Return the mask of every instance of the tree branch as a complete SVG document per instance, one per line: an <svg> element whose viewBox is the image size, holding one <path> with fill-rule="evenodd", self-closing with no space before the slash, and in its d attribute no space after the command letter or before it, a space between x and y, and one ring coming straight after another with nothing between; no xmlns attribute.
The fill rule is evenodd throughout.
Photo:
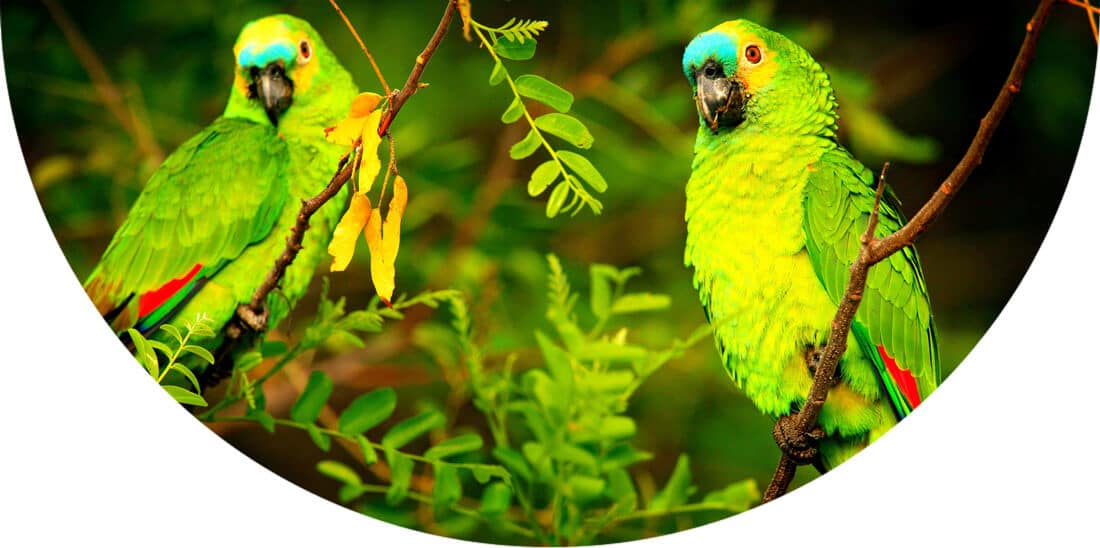
<svg viewBox="0 0 1100 548"><path fill-rule="evenodd" d="M200 379L201 391L216 385L232 372L231 351L245 332L259 333L266 329L266 301L271 292L277 288L287 269L293 262L302 248L302 242L312 215L337 194L353 175L356 162L350 161L358 150L358 143L354 152L341 158L336 173L324 189L314 197L303 201L296 220L286 240L286 245L261 283L255 291L249 303L239 306L235 316L225 327L226 340L218 350L216 363L206 368ZM455 10L454 0L448 0L443 17L422 53L417 57L416 62L403 88L390 94L390 104L379 126L378 133L384 135L404 104L420 87L419 81L428 62L446 33Z"/></svg>
<svg viewBox="0 0 1100 548"><path fill-rule="evenodd" d="M814 381L806 401L798 413L797 425L803 435L809 434L815 427L840 359L845 352L851 323L858 309L865 287L869 270L872 266L913 243L942 213L950 201L981 162L989 143L1015 97L1019 93L1024 76L1034 57L1039 34L1052 7L1059 0L1040 0L1035 13L1027 25L1025 38L1008 77L989 111L981 121L978 131L961 160L932 196L907 224L897 231L881 239L874 238L874 230L878 220L879 201L885 187L885 167L881 175L874 205L858 256L850 269L850 276L845 295L834 317L828 342L815 369ZM792 458L784 453L771 483L765 493L764 502L777 498L787 491L797 465Z"/></svg>
<svg viewBox="0 0 1100 548"><path fill-rule="evenodd" d="M408 100L420 87L419 80L426 66L448 30L456 8L457 0L448 0L446 9L436 30L423 50L417 57L415 63L403 88L391 95L388 108L380 123L378 130L379 137L385 135L394 119L400 110Z"/></svg>

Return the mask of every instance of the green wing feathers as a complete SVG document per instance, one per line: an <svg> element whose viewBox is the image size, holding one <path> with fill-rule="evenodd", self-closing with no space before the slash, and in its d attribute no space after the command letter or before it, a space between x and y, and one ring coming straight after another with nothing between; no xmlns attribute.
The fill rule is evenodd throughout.
<svg viewBox="0 0 1100 548"><path fill-rule="evenodd" d="M109 245L102 258L85 283L85 288L101 313L106 314L125 305L130 324L136 321L137 296L156 290L202 265L208 271L240 255L247 246L264 238L270 231L288 195L287 187L288 151L285 143L272 128L241 119L219 118L172 153L153 175Z"/></svg>
<svg viewBox="0 0 1100 548"><path fill-rule="evenodd" d="M869 272L866 289L854 323L852 332L865 356L873 362L899 415L904 416L910 410L886 371L892 364L875 350L881 346L896 363L896 367L911 374L923 399L938 385L940 370L936 330L932 318L926 284L916 251L911 245L872 267ZM866 229L874 202L876 181L874 174L842 149L828 150L812 167L806 188L804 226L809 256L819 279L834 302L839 304L847 287L850 266L858 255L861 236ZM896 197L888 187L881 204L876 236L883 237L899 229L906 222Z"/></svg>

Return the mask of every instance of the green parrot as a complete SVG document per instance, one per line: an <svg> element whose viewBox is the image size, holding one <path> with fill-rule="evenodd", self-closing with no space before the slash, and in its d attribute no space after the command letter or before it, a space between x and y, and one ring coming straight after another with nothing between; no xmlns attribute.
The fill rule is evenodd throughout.
<svg viewBox="0 0 1100 548"><path fill-rule="evenodd" d="M837 106L828 75L804 49L778 33L745 20L729 21L695 37L685 49L682 66L693 90L700 121L690 179L686 186L686 266L693 267L693 279L725 366L733 380L762 412L777 417L798 411L811 387L814 354L823 349L873 206L877 183L874 173L861 164L837 140ZM819 419L821 441L813 462L821 472L837 466L886 432L933 391L940 380L939 353L927 288L915 248L909 247L870 269L867 285L832 387ZM886 236L906 223L895 194L885 191L876 236Z"/></svg>
<svg viewBox="0 0 1100 548"><path fill-rule="evenodd" d="M236 64L227 106L221 116L177 148L153 174L84 284L85 291L116 333L133 327L145 335L166 322L180 326L202 314L211 320L216 332L229 321L240 304L248 302L283 249L302 201L318 193L330 179L345 148L326 142L324 128L338 123L359 91L351 77L308 22L288 15L274 15L247 23L232 50ZM305 292L348 197L343 193L320 209L311 219L312 229L306 232L301 251L267 301L267 325L274 326Z"/></svg>

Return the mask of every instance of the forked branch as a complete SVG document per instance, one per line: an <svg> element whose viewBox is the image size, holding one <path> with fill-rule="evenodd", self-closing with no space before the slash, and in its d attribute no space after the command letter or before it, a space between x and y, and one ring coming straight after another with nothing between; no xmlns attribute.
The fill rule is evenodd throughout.
<svg viewBox="0 0 1100 548"><path fill-rule="evenodd" d="M1034 57L1038 38L1051 9L1060 0L1041 0L1034 14L1027 24L1025 37L1010 73L988 113L982 118L978 131L962 159L925 204L901 229L881 239L873 237L878 218L879 203L885 184L885 167L881 176L874 206L867 229L862 238L860 251L850 270L850 276L846 291L832 322L829 339L814 372L814 380L806 401L798 413L797 426L802 435L808 435L815 427L840 359L846 349L849 331L864 292L869 268L913 243L940 216L954 196L981 162L988 145L1014 99L1021 89L1023 79ZM790 456L784 453L764 497L765 503L786 493L798 465Z"/></svg>

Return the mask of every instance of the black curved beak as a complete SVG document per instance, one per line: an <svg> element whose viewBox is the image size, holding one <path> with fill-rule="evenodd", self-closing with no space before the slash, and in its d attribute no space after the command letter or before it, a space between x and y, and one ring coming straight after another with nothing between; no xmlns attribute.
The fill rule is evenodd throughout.
<svg viewBox="0 0 1100 548"><path fill-rule="evenodd" d="M698 112L709 129L716 134L723 128L734 128L744 120L744 100L743 91L739 83L734 78L727 78L721 65L713 61L708 61L704 65L696 70L696 100Z"/></svg>
<svg viewBox="0 0 1100 548"><path fill-rule="evenodd" d="M279 62L269 64L262 69L253 67L251 71L252 81L250 89L254 97L259 99L263 104L269 119L273 125L278 125L278 117L292 104L293 94L293 82L286 76L284 66Z"/></svg>

